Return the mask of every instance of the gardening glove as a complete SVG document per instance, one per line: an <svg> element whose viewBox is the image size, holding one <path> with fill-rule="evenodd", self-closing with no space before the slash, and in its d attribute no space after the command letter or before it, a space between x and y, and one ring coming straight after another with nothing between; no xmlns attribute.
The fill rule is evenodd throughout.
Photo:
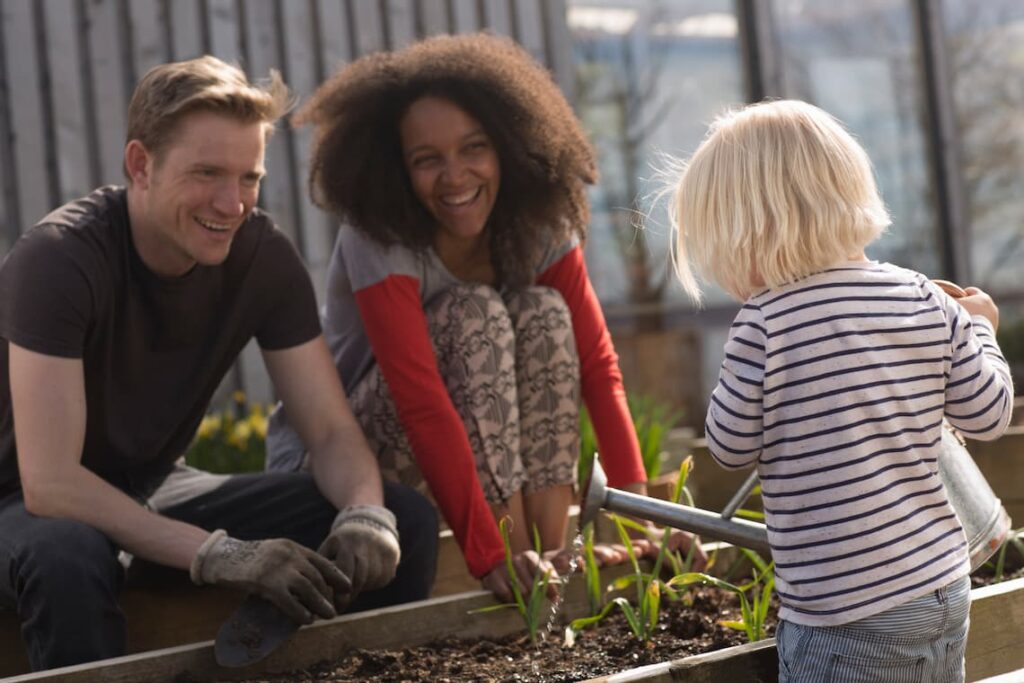
<svg viewBox="0 0 1024 683"><path fill-rule="evenodd" d="M229 537L224 530L216 530L202 545L191 563L190 576L195 584L214 584L236 588L259 595L276 606L298 624L312 623L314 615L324 618L332 618L337 615L331 600L338 594L348 594L352 588L349 579L327 559L296 543L286 539L272 539L257 541L243 541Z"/></svg>
<svg viewBox="0 0 1024 683"><path fill-rule="evenodd" d="M340 611L357 595L363 591L377 589L386 585L394 578L400 558L400 548L395 516L391 511L381 506L371 505L353 505L342 509L335 518L331 531L319 549L320 554L332 561L351 580L351 592L346 595L335 594L335 607Z"/></svg>

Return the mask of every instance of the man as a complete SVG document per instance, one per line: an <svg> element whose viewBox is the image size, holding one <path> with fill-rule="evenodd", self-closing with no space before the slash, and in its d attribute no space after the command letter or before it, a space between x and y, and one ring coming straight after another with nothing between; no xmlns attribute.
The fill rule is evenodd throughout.
<svg viewBox="0 0 1024 683"><path fill-rule="evenodd" d="M436 566L436 517L427 501L407 488L382 486L375 460L351 414L323 339L310 279L290 242L255 205L264 168L264 146L275 121L291 106L290 94L275 72L267 86L251 85L240 70L211 57L154 67L140 82L130 104L124 163L127 188L105 187L56 210L18 240L0 270L0 600L17 606L32 668L37 670L120 655L125 651L125 622L116 599L123 573L117 558L119 549L151 563L189 571L193 582L226 585L262 595L299 623L332 617L360 594L355 608L426 598ZM213 476L174 464L188 445L219 382L246 343L256 337L271 379L310 452L310 473Z"/></svg>

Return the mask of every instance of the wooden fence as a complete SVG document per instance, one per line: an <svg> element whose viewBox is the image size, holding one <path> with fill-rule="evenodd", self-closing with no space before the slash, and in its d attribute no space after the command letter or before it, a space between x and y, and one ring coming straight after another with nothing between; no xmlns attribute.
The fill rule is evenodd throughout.
<svg viewBox="0 0 1024 683"><path fill-rule="evenodd" d="M155 64L209 54L240 64L252 78L262 78L275 67L301 98L306 96L340 65L369 52L398 48L426 35L491 30L514 38L550 67L564 88L571 83L571 49L566 20L566 0L0 0L0 253L4 253L21 232L57 206L104 184L124 182L121 170L127 102L137 79ZM321 295L334 233L332 222L309 201L305 187L309 131L283 128L270 142L267 152L268 175L260 198L303 253ZM249 345L225 388L245 388L256 400L267 400L271 393L255 347Z"/></svg>

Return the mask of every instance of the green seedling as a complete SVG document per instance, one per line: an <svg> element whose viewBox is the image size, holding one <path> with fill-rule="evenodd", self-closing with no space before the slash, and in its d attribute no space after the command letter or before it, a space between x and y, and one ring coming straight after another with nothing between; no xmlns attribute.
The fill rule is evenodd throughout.
<svg viewBox="0 0 1024 683"><path fill-rule="evenodd" d="M625 528L636 523L611 514L622 543L625 547L634 573L619 578L608 587L607 591L622 591L634 585L636 592L636 602L635 607L626 597L616 597L609 602L595 615L575 620L570 625L572 630L579 631L602 620L613 608L618 607L623 613L635 637L643 643L648 643L654 634L657 625L663 593L670 599L678 599L678 593L659 578L665 557L665 545L671 532L668 528L664 531L661 545L652 570L649 574L642 570L631 543L632 539Z"/></svg>
<svg viewBox="0 0 1024 683"><path fill-rule="evenodd" d="M1001 546L996 556L994 568L994 577L997 582L1004 580L1007 552L1011 546L1015 549L1020 559L1024 559L1024 529L1011 530L1006 539Z"/></svg>
<svg viewBox="0 0 1024 683"><path fill-rule="evenodd" d="M485 613L510 608L516 608L524 621L532 644L536 645L542 621L542 610L551 578L551 570L535 575L533 579L528 598L524 598L513 564L511 546L508 527L510 520L506 517L498 522L504 545L506 569L510 578L514 602L495 605L473 610L469 613ZM541 544L539 534L535 526L533 532L534 550L541 555Z"/></svg>
<svg viewBox="0 0 1024 683"><path fill-rule="evenodd" d="M670 406L649 395L636 396L630 395L627 399L634 426L640 446L642 459L648 479L652 479L660 475L662 446L664 438L683 416L683 411L673 411Z"/></svg>
<svg viewBox="0 0 1024 683"><path fill-rule="evenodd" d="M604 599L599 570L594 552L594 523L588 523L583 530L583 565L585 585L590 617L600 613L604 606Z"/></svg>
<svg viewBox="0 0 1024 683"><path fill-rule="evenodd" d="M673 577L668 583L674 587L681 587L700 584L713 586L736 593L740 600L742 621L724 620L719 623L726 627L745 632L749 642L761 641L765 636L765 625L774 584L773 563L766 562L756 553L747 549L739 548L740 552L744 554L754 567L753 581L744 585L737 585L704 573L690 572Z"/></svg>

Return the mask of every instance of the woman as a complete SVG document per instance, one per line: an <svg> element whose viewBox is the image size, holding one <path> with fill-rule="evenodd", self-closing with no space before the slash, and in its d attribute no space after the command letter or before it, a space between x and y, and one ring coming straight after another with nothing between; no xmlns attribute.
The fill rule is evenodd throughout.
<svg viewBox="0 0 1024 683"><path fill-rule="evenodd" d="M471 573L502 598L511 595L496 519L511 517L511 543L521 578L550 566L532 554L531 530L536 528L544 551L568 564L563 549L578 454L578 410L580 391L593 418L611 485L643 493L645 477L610 336L585 270L581 247L589 217L584 185L597 179L592 148L566 100L543 67L509 39L482 35L432 38L398 52L369 55L347 66L319 88L295 121L316 126L310 180L315 201L343 221L329 271L325 331L344 385L385 477L419 487L433 497L460 544ZM268 441L270 468L291 469L301 466L304 450L277 412ZM621 552L605 546L601 559L609 563L623 559Z"/></svg>

